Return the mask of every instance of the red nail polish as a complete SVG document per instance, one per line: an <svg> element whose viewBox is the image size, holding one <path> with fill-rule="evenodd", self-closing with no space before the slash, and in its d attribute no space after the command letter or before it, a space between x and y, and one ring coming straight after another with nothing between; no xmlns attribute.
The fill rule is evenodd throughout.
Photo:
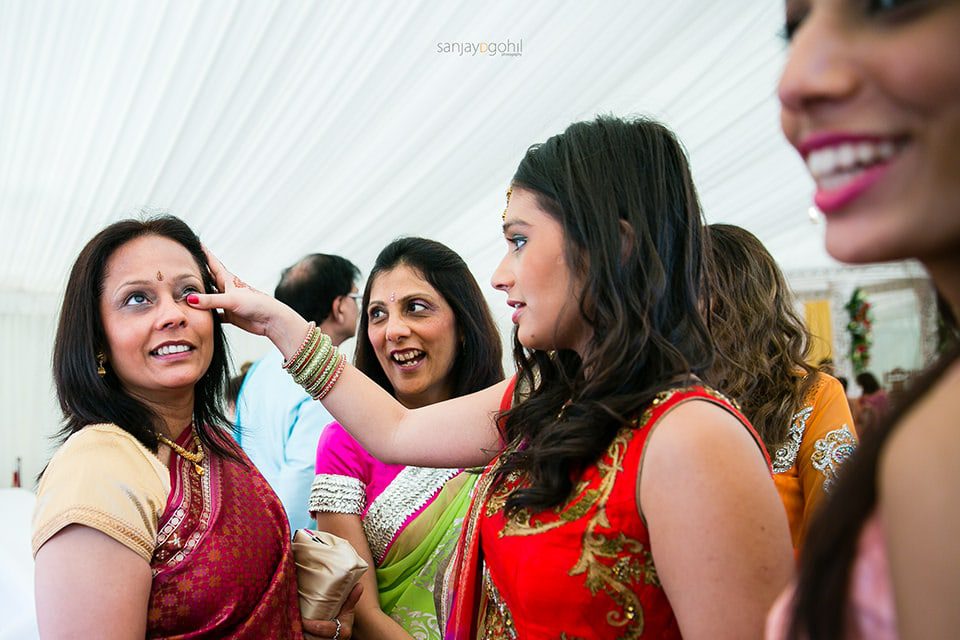
<svg viewBox="0 0 960 640"><path fill-rule="evenodd" d="M189 294L186 298L187 302L194 305L199 303L199 296L195 294Z"/></svg>

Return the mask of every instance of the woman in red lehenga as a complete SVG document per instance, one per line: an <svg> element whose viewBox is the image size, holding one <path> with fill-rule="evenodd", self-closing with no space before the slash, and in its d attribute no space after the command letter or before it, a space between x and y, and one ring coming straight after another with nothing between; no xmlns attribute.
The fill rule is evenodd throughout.
<svg viewBox="0 0 960 640"><path fill-rule="evenodd" d="M273 491L222 428L226 425L220 403L228 372L226 345L221 324L216 315L189 307L186 296L212 290L213 284L198 237L180 219L167 216L144 221L128 220L109 225L88 243L76 261L67 286L54 352L55 383L65 418L64 441L41 476L34 520L33 546L36 557L36 595L40 637L117 638L301 638L304 630L334 636L336 623L300 620L295 572L285 511Z"/></svg>
<svg viewBox="0 0 960 640"><path fill-rule="evenodd" d="M480 479L445 586L452 608L446 638L759 638L765 613L791 572L792 556L786 516L775 489L764 448L744 418L728 401L704 386L696 375L710 365L713 350L698 302L703 299L703 221L685 156L673 134L657 122L604 118L577 124L527 152L513 180L502 225L509 251L493 276L493 285L507 294L515 325L516 395L505 382L475 393L410 411L354 368L342 365L324 386L310 381L314 358L323 337L289 309L266 296L232 284L234 278L216 259L211 261L220 294L197 296L197 308L224 308L229 319L249 331L267 335L291 361L293 377L309 388L323 386L324 405L365 448L384 462L440 467L489 465Z"/></svg>

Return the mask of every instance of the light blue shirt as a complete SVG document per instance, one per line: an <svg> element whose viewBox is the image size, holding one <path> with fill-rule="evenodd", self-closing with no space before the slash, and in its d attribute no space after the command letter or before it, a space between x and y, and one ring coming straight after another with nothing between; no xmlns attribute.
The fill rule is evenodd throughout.
<svg viewBox="0 0 960 640"><path fill-rule="evenodd" d="M252 365L245 378L238 397L236 419L238 427L236 437L242 448L278 495L286 511L292 532L300 528L313 528L313 522L309 515L308 500L314 476L317 444L323 429L334 420L320 403L312 399L282 368L282 355L275 348L266 356Z"/></svg>

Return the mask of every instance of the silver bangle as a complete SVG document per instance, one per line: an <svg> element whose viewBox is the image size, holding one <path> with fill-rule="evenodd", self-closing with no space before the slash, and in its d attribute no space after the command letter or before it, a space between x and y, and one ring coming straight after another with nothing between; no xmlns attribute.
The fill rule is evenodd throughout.
<svg viewBox="0 0 960 640"><path fill-rule="evenodd" d="M341 627L341 623L336 616L333 620L336 624L336 629L334 634L331 640L340 640Z"/></svg>

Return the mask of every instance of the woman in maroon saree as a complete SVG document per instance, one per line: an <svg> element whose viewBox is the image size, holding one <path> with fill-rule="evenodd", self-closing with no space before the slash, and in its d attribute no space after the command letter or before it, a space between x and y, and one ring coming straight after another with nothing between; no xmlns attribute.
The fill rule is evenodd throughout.
<svg viewBox="0 0 960 640"><path fill-rule="evenodd" d="M279 500L260 474L231 460L207 455L202 462L203 475L198 474L192 462L177 455L170 463L171 490L165 510L159 520L159 532L151 563L153 579L147 618L148 636L188 638L213 636L226 633L236 638L300 637L300 622L297 604L295 566L291 561L290 536L285 513ZM191 429L186 429L176 443L186 448L191 442Z"/></svg>
<svg viewBox="0 0 960 640"><path fill-rule="evenodd" d="M63 443L46 467L39 485L32 540L36 563L36 597L40 637L153 638L303 638L304 630L322 637L348 638L352 614L337 622L300 620L296 578L287 519L281 503L262 476L227 435L221 397L228 375L226 343L217 314L194 310L185 301L190 294L212 290L213 284L198 237L179 219L167 216L142 221L126 220L108 226L87 244L75 263L68 282L54 352L55 383L64 416Z"/></svg>

